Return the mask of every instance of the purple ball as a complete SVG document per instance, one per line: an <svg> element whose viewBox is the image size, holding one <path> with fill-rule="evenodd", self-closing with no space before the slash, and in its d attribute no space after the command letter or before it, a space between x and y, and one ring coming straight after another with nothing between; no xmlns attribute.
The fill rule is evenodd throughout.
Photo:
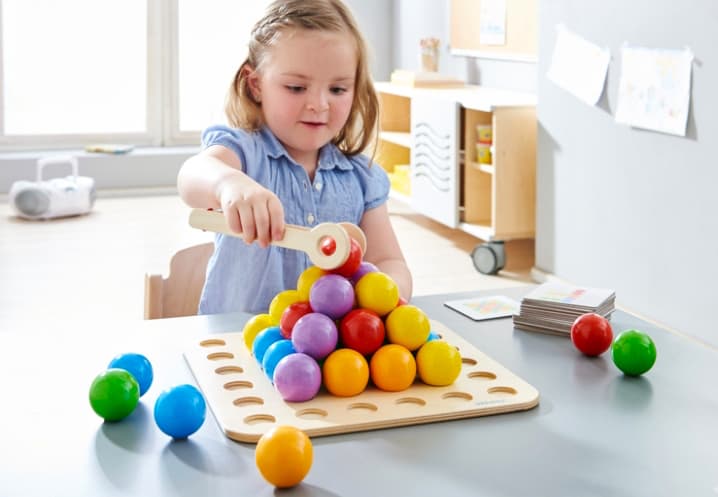
<svg viewBox="0 0 718 497"><path fill-rule="evenodd" d="M338 331L335 322L329 317L323 314L316 312L303 315L295 324L292 333L291 341L295 351L306 354L317 360L324 358L335 350L338 339Z"/></svg>
<svg viewBox="0 0 718 497"><path fill-rule="evenodd" d="M285 401L294 402L302 402L310 400L316 396L321 386L322 378L321 370L316 360L306 354L300 353L294 353L286 356L279 361L275 370L274 377L274 383L275 387Z"/></svg>
<svg viewBox="0 0 718 497"><path fill-rule="evenodd" d="M355 297L354 289L351 282L343 276L332 274L328 274L318 279L311 287L310 292L309 301L312 309L316 312L324 314L333 319L340 319L353 308Z"/></svg>
<svg viewBox="0 0 718 497"><path fill-rule="evenodd" d="M379 270L375 265L369 262L363 261L360 264L359 268L351 277L353 284L357 283L361 277L370 272L378 272Z"/></svg>

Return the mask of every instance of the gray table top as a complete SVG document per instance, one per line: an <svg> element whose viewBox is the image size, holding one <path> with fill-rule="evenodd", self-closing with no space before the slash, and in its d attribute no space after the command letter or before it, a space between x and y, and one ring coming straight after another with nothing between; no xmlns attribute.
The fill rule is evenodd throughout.
<svg viewBox="0 0 718 497"><path fill-rule="evenodd" d="M350 434L315 438L313 467L302 484L280 494L328 496L436 495L507 496L714 496L718 494L718 388L718 352L695 341L668 332L619 310L612 319L614 332L635 327L653 336L659 354L655 367L642 378L624 377L611 361L609 352L598 358L583 357L566 338L513 330L510 318L477 323L443 306L446 300L477 295L464 293L414 298L413 302L539 390L541 404L530 411ZM274 495L275 490L262 479L254 463L254 445L238 443L224 437L210 412L202 428L187 441L172 441L155 426L152 414L155 399L164 388L194 381L181 353L200 335L240 330L247 314L227 315L119 323L109 319L91 329L77 328L70 320L42 333L25 334L20 330L0 332L0 364L3 397L0 427L0 496L229 495ZM133 414L119 423L104 423L90 408L87 395L91 381L117 353L132 351L144 354L153 362L155 381ZM529 287L490 292L520 299Z"/></svg>

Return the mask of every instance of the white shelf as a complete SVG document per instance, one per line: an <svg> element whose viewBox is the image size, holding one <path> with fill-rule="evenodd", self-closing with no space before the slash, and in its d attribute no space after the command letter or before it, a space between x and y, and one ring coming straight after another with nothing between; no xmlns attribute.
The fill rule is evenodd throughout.
<svg viewBox="0 0 718 497"><path fill-rule="evenodd" d="M379 139L398 145L408 148L411 148L412 142L411 134L408 132L381 131L379 134Z"/></svg>
<svg viewBox="0 0 718 497"><path fill-rule="evenodd" d="M487 225L468 223L463 222L459 224L459 229L480 239L486 241L492 240L495 232L493 228L487 224Z"/></svg>

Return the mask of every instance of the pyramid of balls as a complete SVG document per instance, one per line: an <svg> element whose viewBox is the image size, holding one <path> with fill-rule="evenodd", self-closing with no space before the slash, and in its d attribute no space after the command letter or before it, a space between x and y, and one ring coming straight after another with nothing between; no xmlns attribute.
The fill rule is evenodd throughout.
<svg viewBox="0 0 718 497"><path fill-rule="evenodd" d="M458 350L431 331L430 321L423 310L400 299L397 283L371 263L363 261L360 245L352 239L350 254L346 262L338 268L327 271L311 265L298 278L296 288L278 293L271 302L267 313L255 315L245 325L243 331L244 342L285 401L301 402L313 399L323 386L332 395L348 397L362 393L370 383L381 390L394 392L408 389L416 380L435 387L453 384L461 371L461 358Z"/></svg>

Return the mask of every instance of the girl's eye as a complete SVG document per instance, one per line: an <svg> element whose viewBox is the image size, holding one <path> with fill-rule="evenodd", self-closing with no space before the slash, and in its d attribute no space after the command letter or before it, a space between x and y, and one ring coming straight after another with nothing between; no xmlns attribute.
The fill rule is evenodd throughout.
<svg viewBox="0 0 718 497"><path fill-rule="evenodd" d="M287 85L286 87L290 92L295 93L299 93L303 91L304 89L305 88L301 86Z"/></svg>
<svg viewBox="0 0 718 497"><path fill-rule="evenodd" d="M330 90L332 94L339 95L344 94L347 90L346 88L338 87L334 87L330 89Z"/></svg>

